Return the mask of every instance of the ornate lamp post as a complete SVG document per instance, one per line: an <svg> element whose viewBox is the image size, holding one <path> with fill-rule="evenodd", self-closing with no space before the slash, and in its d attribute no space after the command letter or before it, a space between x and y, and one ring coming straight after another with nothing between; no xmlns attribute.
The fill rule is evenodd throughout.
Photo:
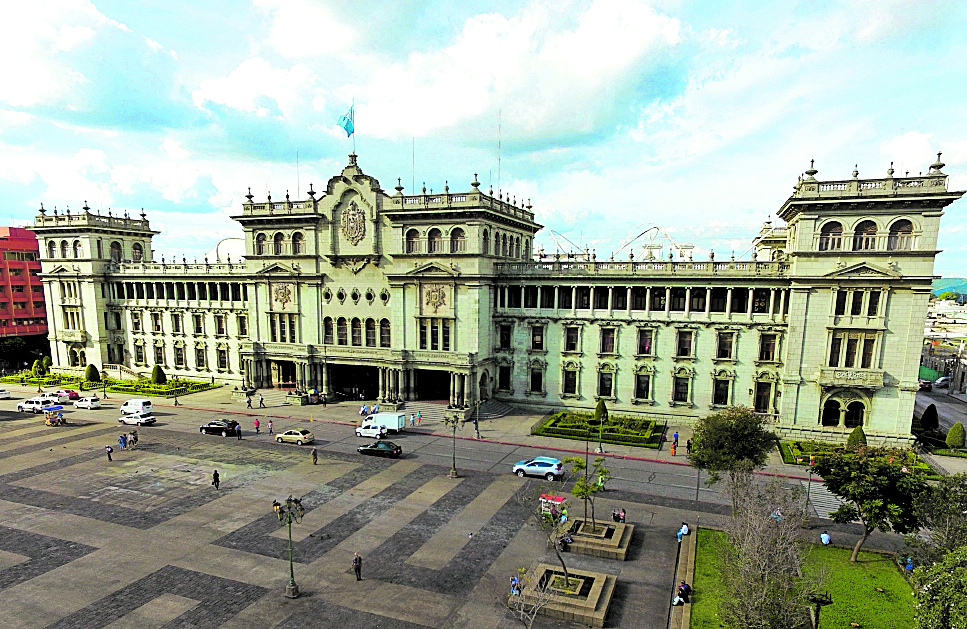
<svg viewBox="0 0 967 629"><path fill-rule="evenodd" d="M290 579L285 591L286 598L297 598L301 595L294 578L294 572L292 554L292 542L291 527L293 522L300 523L305 513L305 511L300 498L293 498L291 495L286 499L285 504L281 504L277 501L273 501L273 508L277 515L281 525L288 526L288 541L290 573Z"/></svg>
<svg viewBox="0 0 967 629"><path fill-rule="evenodd" d="M458 478L458 473L456 468L455 445L455 436L459 421L455 414L452 416L447 416L444 418L444 422L452 431L452 467L448 477L452 479Z"/></svg>

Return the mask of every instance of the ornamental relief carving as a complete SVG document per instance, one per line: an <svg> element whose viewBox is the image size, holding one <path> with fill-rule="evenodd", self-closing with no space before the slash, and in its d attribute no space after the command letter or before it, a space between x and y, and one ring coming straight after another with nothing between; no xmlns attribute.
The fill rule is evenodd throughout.
<svg viewBox="0 0 967 629"><path fill-rule="evenodd" d="M365 220L365 214L361 208L353 201L342 213L342 229L343 235L352 245L357 245L365 236L366 231Z"/></svg>

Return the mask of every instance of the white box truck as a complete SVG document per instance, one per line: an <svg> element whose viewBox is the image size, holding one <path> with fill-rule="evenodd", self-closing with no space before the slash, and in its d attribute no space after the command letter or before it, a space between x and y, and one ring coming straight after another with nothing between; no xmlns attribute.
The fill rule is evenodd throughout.
<svg viewBox="0 0 967 629"><path fill-rule="evenodd" d="M363 423L380 425L385 427L389 433L398 433L404 431L406 419L405 413L379 413L368 416Z"/></svg>

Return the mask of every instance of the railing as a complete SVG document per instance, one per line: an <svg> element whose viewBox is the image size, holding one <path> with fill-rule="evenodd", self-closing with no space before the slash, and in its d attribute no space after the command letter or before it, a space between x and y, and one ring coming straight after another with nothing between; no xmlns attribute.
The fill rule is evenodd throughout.
<svg viewBox="0 0 967 629"><path fill-rule="evenodd" d="M946 174L932 172L925 175L914 177L904 177L867 180L852 179L848 180L819 182L813 179L805 179L798 184L797 190L794 196L798 198L807 197L813 197L834 196L838 197L851 195L860 196L884 196L898 194L929 194L946 192Z"/></svg>
<svg viewBox="0 0 967 629"><path fill-rule="evenodd" d="M819 234L813 236L813 250L822 251L848 252L853 251L859 252L868 251L907 251L919 249L919 234L899 233L891 233L887 232L874 235L862 234L858 235L850 234Z"/></svg>
<svg viewBox="0 0 967 629"><path fill-rule="evenodd" d="M534 222L534 214L529 210L477 191L470 193L398 196L392 197L384 205L384 209L388 211L399 210L412 210L418 207L426 209L473 208L483 207L530 222Z"/></svg>
<svg viewBox="0 0 967 629"><path fill-rule="evenodd" d="M655 274L668 275L677 273L699 275L784 275L790 266L786 263L780 262L618 262L611 261L601 262L586 262L550 261L545 260L532 262L499 263L495 265L497 275L532 275L553 274L592 275L598 274L607 275L646 275Z"/></svg>
<svg viewBox="0 0 967 629"><path fill-rule="evenodd" d="M86 213L78 214L39 215L34 218L34 226L40 227L69 226L75 227L91 225L106 227L138 228L150 229L148 220L108 216L103 216Z"/></svg>
<svg viewBox="0 0 967 629"><path fill-rule="evenodd" d="M139 275L147 271L165 274L187 274L200 272L207 273L243 273L247 270L245 264L237 263L210 263L206 264L143 262L112 262L107 265L107 272L113 274L124 274L128 273Z"/></svg>

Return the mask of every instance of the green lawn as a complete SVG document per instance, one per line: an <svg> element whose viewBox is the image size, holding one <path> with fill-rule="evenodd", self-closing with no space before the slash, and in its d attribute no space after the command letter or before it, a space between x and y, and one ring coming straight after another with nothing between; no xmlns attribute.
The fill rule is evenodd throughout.
<svg viewBox="0 0 967 629"><path fill-rule="evenodd" d="M826 565L828 572L827 589L834 603L822 609L820 626L824 629L849 628L851 622L858 623L861 627L881 629L908 629L914 625L914 599L910 585L901 574L892 558L873 553L861 552L856 564L850 564L851 549L814 547L808 559L810 565Z"/></svg>
<svg viewBox="0 0 967 629"><path fill-rule="evenodd" d="M892 559L873 553L861 553L856 564L849 564L850 551L846 549L813 547L806 565L825 565L828 572L827 589L834 603L823 609L820 626L824 629L849 629L851 621L869 629L908 629L913 626L914 601L910 586L897 569ZM720 532L700 529L696 532L698 541L692 601L691 629L718 629L722 626L718 613L719 603L725 595L717 552L719 545L726 543L726 535Z"/></svg>

